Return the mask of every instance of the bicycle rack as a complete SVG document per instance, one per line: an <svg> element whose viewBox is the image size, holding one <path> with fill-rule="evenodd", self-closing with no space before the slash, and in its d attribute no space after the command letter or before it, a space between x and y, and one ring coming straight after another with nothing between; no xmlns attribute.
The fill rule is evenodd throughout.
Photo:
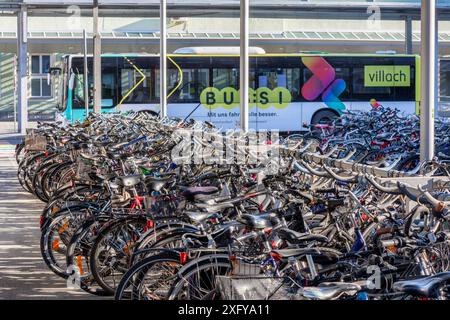
<svg viewBox="0 0 450 320"><path fill-rule="evenodd" d="M395 160L388 167L384 168L356 163L349 161L350 155L340 159L334 159L329 157L334 151L324 155L316 153L306 152L298 152L300 159L296 166L298 170L304 173L318 177L320 179L331 178L343 182L348 182L353 183L359 181L370 181L372 178L372 185L374 180L389 192L393 193L401 187L413 194L419 196L424 194L424 192L431 192L450 188L450 177L446 176L437 176L417 175L417 167L409 172L402 172L393 169L400 159ZM343 176L335 172L336 170L345 171L347 175ZM414 205L418 202L409 199L409 206ZM322 171L313 167L312 164L319 166L324 170ZM386 185L392 185L388 188Z"/></svg>

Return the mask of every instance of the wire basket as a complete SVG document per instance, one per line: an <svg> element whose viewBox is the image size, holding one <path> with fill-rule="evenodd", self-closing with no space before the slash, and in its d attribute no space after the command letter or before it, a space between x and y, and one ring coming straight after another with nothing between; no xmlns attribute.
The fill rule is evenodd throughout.
<svg viewBox="0 0 450 320"><path fill-rule="evenodd" d="M433 265L434 272L445 272L450 270L450 241L444 241L442 242L437 242L429 247L431 261Z"/></svg>
<svg viewBox="0 0 450 320"><path fill-rule="evenodd" d="M45 136L41 135L36 135L33 133L31 134L26 136L25 141L25 149L28 151L45 151L47 146L47 140Z"/></svg>
<svg viewBox="0 0 450 320"><path fill-rule="evenodd" d="M89 173L91 169L91 165L90 167L86 162L79 158L78 157L77 163L77 167L76 178L79 179L89 179Z"/></svg>
<svg viewBox="0 0 450 320"><path fill-rule="evenodd" d="M106 166L102 166L95 162L81 157L77 157L77 170L75 178L78 180L86 180L91 181L95 180L95 176L99 175L106 175L108 172L108 167Z"/></svg>
<svg viewBox="0 0 450 320"><path fill-rule="evenodd" d="M403 261L396 261L397 264L404 264L409 263L408 267L400 274L400 278L405 279L414 279L421 275L423 270L427 271L430 274L436 274L442 272L446 272L450 270L450 243L448 240L434 243L419 247L410 252L408 256L403 258ZM421 256L425 258L423 265L419 265L414 258L416 256Z"/></svg>
<svg viewBox="0 0 450 320"><path fill-rule="evenodd" d="M300 287L289 277L272 275L263 273L263 268L261 263L251 262L240 258L232 260L232 269L229 275L216 277L216 288L220 293L222 299L227 300L304 300L303 296L299 292Z"/></svg>
<svg viewBox="0 0 450 320"><path fill-rule="evenodd" d="M164 217L171 216L178 211L179 207L182 202L181 198L174 195L157 195L146 198L146 202L145 206L152 215L156 217Z"/></svg>

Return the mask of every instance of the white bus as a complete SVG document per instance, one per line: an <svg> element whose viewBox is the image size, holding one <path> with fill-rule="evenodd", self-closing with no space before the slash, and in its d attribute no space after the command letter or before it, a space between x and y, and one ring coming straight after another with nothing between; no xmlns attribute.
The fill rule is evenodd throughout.
<svg viewBox="0 0 450 320"><path fill-rule="evenodd" d="M324 122L338 116L345 110L368 110L373 106L380 105L397 108L406 113L413 113L417 111L420 89L420 58L415 55L381 54L334 54L324 53L266 54L261 48L252 48L250 56L249 122L251 128L258 130L278 129L282 131L301 131L305 124ZM239 100L239 55L236 48L194 48L182 48L168 55L168 116L184 119L191 118L210 122L223 129L233 129L239 126L240 105ZM133 110L151 110L159 113L159 55L118 54L104 54L102 58L102 112L115 112ZM80 120L85 116L83 73L83 55L68 55L63 57L63 87L59 109L69 121ZM93 80L89 71L88 81L91 93ZM92 71L92 57L88 57L88 69ZM92 108L92 95L89 100Z"/></svg>

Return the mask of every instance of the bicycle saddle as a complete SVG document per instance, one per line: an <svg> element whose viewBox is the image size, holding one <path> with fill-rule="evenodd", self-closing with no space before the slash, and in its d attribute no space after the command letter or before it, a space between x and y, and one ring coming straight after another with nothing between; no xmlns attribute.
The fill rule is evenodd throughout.
<svg viewBox="0 0 450 320"><path fill-rule="evenodd" d="M216 193L219 191L217 187L210 186L208 187L189 187L184 190L182 194L186 199L192 201L197 200L202 197L200 196L211 195Z"/></svg>
<svg viewBox="0 0 450 320"><path fill-rule="evenodd" d="M208 212L185 212L185 213L191 221L199 223L203 222L208 219L218 217L218 215L216 214L212 214Z"/></svg>
<svg viewBox="0 0 450 320"><path fill-rule="evenodd" d="M149 191L155 191L157 192L161 190L168 182L172 180L172 177L170 176L166 177L149 177L145 178L145 182Z"/></svg>
<svg viewBox="0 0 450 320"><path fill-rule="evenodd" d="M131 175L129 176L118 177L117 179L117 183L121 186L127 187L131 187L136 185L140 183L142 179L142 175Z"/></svg>
<svg viewBox="0 0 450 320"><path fill-rule="evenodd" d="M351 296L355 295L358 291L362 290L360 286L356 284L350 283L331 282L329 283L323 283L319 285L321 286L315 287L307 287L303 288L303 291L302 295L307 298L315 300L331 300L336 299L340 297L345 294Z"/></svg>
<svg viewBox="0 0 450 320"><path fill-rule="evenodd" d="M243 214L242 216L238 218L239 221L249 227L253 229L262 229L269 228L273 227L274 224L276 224L278 219L272 214L261 214L257 215L247 214Z"/></svg>
<svg viewBox="0 0 450 320"><path fill-rule="evenodd" d="M331 125L327 124L317 124L313 126L315 127L313 128L322 129L327 129L331 128Z"/></svg>
<svg viewBox="0 0 450 320"><path fill-rule="evenodd" d="M228 208L234 208L234 204L232 202L228 201L225 202L215 203L197 203L196 206L197 208L205 210L208 212L217 212L222 211Z"/></svg>
<svg viewBox="0 0 450 320"><path fill-rule="evenodd" d="M95 175L98 180L103 181L108 181L116 177L116 175L111 173L112 174L103 174L105 175L97 173Z"/></svg>
<svg viewBox="0 0 450 320"><path fill-rule="evenodd" d="M312 230L313 229L322 229L327 227L328 225L329 220L326 215L317 215L317 214L309 219L304 219L308 221L309 228Z"/></svg>
<svg viewBox="0 0 450 320"><path fill-rule="evenodd" d="M287 241L292 244L297 244L303 242L315 241L322 242L328 242L328 238L327 237L322 235L312 234L306 233L308 234L297 232L295 231L287 228L283 228L278 231L278 236L282 239Z"/></svg>
<svg viewBox="0 0 450 320"><path fill-rule="evenodd" d="M450 280L450 272L444 272L431 276L417 279L401 281L394 283L393 287L395 291L403 292L408 294L421 296L425 297L438 298L440 289Z"/></svg>
<svg viewBox="0 0 450 320"><path fill-rule="evenodd" d="M109 149L111 149L113 151L117 151L122 148L128 144L128 142L122 142L118 143L112 144L109 145Z"/></svg>
<svg viewBox="0 0 450 320"><path fill-rule="evenodd" d="M388 140L387 141L391 140L392 133L388 132L384 132L386 133L381 133L376 136L375 139L379 139L384 141Z"/></svg>

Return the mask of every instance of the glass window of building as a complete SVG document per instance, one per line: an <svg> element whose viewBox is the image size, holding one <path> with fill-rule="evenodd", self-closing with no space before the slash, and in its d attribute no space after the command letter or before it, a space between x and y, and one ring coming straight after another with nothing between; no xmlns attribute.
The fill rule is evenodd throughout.
<svg viewBox="0 0 450 320"><path fill-rule="evenodd" d="M52 98L52 89L51 84L48 80L48 75L50 68L50 61L51 59L50 55L31 55L31 72L30 76L31 98Z"/></svg>

